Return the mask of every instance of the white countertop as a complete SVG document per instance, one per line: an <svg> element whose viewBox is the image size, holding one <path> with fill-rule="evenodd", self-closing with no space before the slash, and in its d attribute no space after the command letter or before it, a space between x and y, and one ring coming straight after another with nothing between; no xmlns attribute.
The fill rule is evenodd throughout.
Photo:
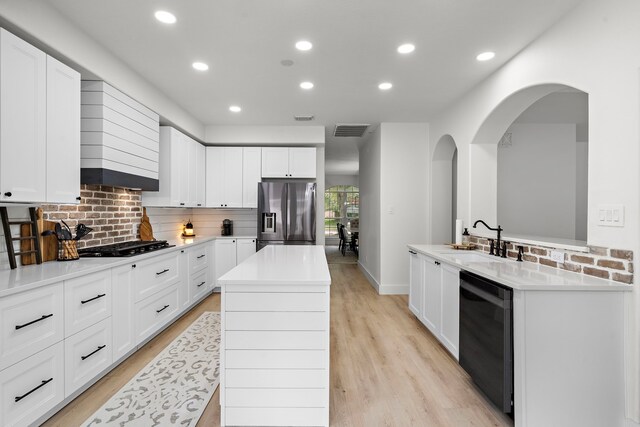
<svg viewBox="0 0 640 427"><path fill-rule="evenodd" d="M218 279L218 283L223 285L330 285L331 279L323 246L301 245L268 245L250 257Z"/></svg>
<svg viewBox="0 0 640 427"><path fill-rule="evenodd" d="M39 265L21 266L13 270L8 267L0 270L0 298L5 296L46 285L101 271L106 269L137 262L203 243L218 239L237 238L255 238L255 236L198 236L194 238L184 238L166 239L173 247L139 255L127 257L83 258L72 261L51 261Z"/></svg>
<svg viewBox="0 0 640 427"><path fill-rule="evenodd" d="M491 256L478 251L457 251L446 245L431 245L409 244L408 248L425 255L430 256L440 261L497 282L513 289L521 290L544 291L552 290L563 291L631 291L634 287L626 284L568 271L530 262L518 262L514 260L499 258L495 261L503 262L464 262L452 259L455 254L466 254L475 253L481 256Z"/></svg>

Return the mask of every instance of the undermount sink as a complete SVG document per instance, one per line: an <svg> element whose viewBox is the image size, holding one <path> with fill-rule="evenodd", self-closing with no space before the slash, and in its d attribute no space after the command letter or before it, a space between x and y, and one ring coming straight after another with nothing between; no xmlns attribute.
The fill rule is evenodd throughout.
<svg viewBox="0 0 640 427"><path fill-rule="evenodd" d="M476 253L470 253L454 253L442 254L445 256L455 261L459 261L465 263L497 263L505 262L505 259L499 257L488 255Z"/></svg>

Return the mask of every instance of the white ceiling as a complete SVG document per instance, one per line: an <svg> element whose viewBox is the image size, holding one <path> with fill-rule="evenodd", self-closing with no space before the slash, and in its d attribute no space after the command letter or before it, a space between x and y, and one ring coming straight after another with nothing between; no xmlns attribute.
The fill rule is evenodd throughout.
<svg viewBox="0 0 640 427"><path fill-rule="evenodd" d="M47 0L85 32L119 57L204 124L233 125L296 125L292 115L315 115L312 125L325 125L327 133L326 165L328 173L344 174L357 173L357 138L332 138L335 123L426 122L429 117L455 100L498 68L577 4L581 0L546 0L524 1L502 0L116 0ZM158 9L170 10L179 19L174 26L162 25L152 15ZM476 54L490 49L497 53L495 60L483 63L475 61ZM397 46L406 42L415 43L416 51L408 56L396 53ZM300 39L310 40L314 46L309 52L298 52L293 45ZM197 60L209 63L209 72L195 72L190 64ZM382 81L390 81L395 85L390 91L382 92L376 86ZM304 80L315 82L315 88L307 92L297 86ZM241 114L229 113L228 107L234 103L243 107ZM294 60L294 66L284 67L279 63L285 59Z"/></svg>

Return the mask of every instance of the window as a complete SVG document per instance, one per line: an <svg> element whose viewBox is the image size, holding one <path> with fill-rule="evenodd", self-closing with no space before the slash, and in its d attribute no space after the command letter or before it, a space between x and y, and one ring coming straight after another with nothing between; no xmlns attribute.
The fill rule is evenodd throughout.
<svg viewBox="0 0 640 427"><path fill-rule="evenodd" d="M325 237L337 237L337 222L346 225L350 224L352 228L359 226L359 188L354 186L339 185L331 187L325 191Z"/></svg>

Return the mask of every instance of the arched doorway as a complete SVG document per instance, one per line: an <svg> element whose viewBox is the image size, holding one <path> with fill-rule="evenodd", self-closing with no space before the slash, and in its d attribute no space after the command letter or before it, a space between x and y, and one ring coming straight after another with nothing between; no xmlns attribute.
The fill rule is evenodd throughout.
<svg viewBox="0 0 640 427"><path fill-rule="evenodd" d="M434 150L431 161L431 243L436 244L450 243L455 241L455 222L457 214L457 148L454 139L449 135L444 135L439 140Z"/></svg>

